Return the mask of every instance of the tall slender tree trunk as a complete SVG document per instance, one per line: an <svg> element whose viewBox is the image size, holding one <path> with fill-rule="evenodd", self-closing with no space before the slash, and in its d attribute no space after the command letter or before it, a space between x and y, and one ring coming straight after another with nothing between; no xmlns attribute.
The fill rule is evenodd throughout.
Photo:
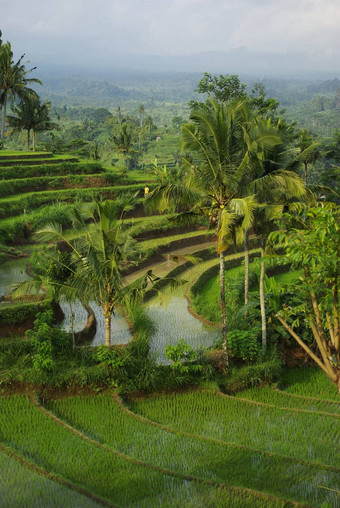
<svg viewBox="0 0 340 508"><path fill-rule="evenodd" d="M30 146L30 129L28 129L27 132L27 149L29 152Z"/></svg>
<svg viewBox="0 0 340 508"><path fill-rule="evenodd" d="M265 353L267 346L267 341L266 318L265 300L264 291L265 267L265 261L262 259L261 264L259 289L260 293L260 303L261 319L262 341L262 352ZM261 247L261 258L265 257L265 242L263 239Z"/></svg>
<svg viewBox="0 0 340 508"><path fill-rule="evenodd" d="M36 134L34 128L33 131L33 137L32 135L33 141L33 152L35 152L36 148Z"/></svg>
<svg viewBox="0 0 340 508"><path fill-rule="evenodd" d="M247 229L245 233L244 245L244 249L245 271L244 292L244 301L245 305L247 305L249 301L249 230ZM244 315L247 316L247 310Z"/></svg>
<svg viewBox="0 0 340 508"><path fill-rule="evenodd" d="M2 122L1 135L1 139L5 138L4 137L5 128L6 118L6 114L7 98L7 94L5 91L3 99L3 115Z"/></svg>
<svg viewBox="0 0 340 508"><path fill-rule="evenodd" d="M304 172L305 182L307 186L308 173L307 171L308 169L308 163L306 162L304 162Z"/></svg>
<svg viewBox="0 0 340 508"><path fill-rule="evenodd" d="M109 315L106 313L104 314L105 318L105 345L108 347L112 346L111 345L111 312Z"/></svg>
<svg viewBox="0 0 340 508"><path fill-rule="evenodd" d="M228 368L229 362L227 344L227 336L226 313L225 290L225 263L224 252L221 252L219 256L220 256L220 294L222 314L222 347L224 356L225 368Z"/></svg>

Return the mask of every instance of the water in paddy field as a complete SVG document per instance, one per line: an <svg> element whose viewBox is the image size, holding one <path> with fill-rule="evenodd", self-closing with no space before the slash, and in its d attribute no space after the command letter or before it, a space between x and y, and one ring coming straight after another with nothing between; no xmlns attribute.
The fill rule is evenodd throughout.
<svg viewBox="0 0 340 508"><path fill-rule="evenodd" d="M27 258L21 258L14 260L5 262L0 265L0 298L7 295L11 292L11 285L16 283L25 281L30 279L30 278L26 271L27 263Z"/></svg>
<svg viewBox="0 0 340 508"><path fill-rule="evenodd" d="M174 295L162 302L162 298L157 298L151 302L147 310L148 315L154 323L156 330L151 339L151 351L156 357L158 362L163 363L167 363L164 353L164 349L167 344L175 345L180 339L184 339L192 348L197 349L201 346L208 347L212 345L214 341L220 338L221 332L220 330L206 325L189 313L188 308L188 302L184 296Z"/></svg>
<svg viewBox="0 0 340 508"><path fill-rule="evenodd" d="M64 301L59 302L65 316L61 326L65 331L70 332L73 330L75 332L81 331L85 326L87 322L88 316L87 312L79 300L70 304ZM111 344L124 344L130 341L132 337L125 319L117 310L112 317L111 340ZM97 326L95 336L91 344L93 346L97 346L105 343L105 322L102 310L94 301L89 304L95 315Z"/></svg>

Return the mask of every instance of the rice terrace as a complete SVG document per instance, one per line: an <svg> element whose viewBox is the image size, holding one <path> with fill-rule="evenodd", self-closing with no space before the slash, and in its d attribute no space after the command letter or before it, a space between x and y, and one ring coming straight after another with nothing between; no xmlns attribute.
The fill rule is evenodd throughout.
<svg viewBox="0 0 340 508"><path fill-rule="evenodd" d="M300 83L275 79L267 85L231 74L136 74L122 73L119 83L84 77L54 78L43 85L36 70L16 55L0 34L0 508L146 507L340 508L340 339L339 306L340 245L339 209L340 121L340 79Z"/></svg>

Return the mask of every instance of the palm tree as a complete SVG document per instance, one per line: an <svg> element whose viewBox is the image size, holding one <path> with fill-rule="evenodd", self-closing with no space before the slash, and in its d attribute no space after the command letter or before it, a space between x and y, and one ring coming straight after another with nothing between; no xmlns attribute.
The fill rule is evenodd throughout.
<svg viewBox="0 0 340 508"><path fill-rule="evenodd" d="M1 138L4 138L7 102L9 98L13 102L14 98L26 99L37 95L35 91L27 86L32 83L42 84L40 80L36 78L29 78L26 76L36 68L34 67L28 70L27 71L22 63L22 61L25 55L22 55L16 63L14 60L10 42L3 43L5 44L0 43L0 104L3 111L1 134Z"/></svg>
<svg viewBox="0 0 340 508"><path fill-rule="evenodd" d="M69 301L79 299L86 304L93 300L102 308L105 320L105 346L111 346L111 319L116 306L134 298L141 291L146 289L149 283L156 279L150 271L130 285L126 285L121 271L136 258L138 252L137 247L137 242L124 232L123 227L122 214L120 222L117 218L117 204L112 201L106 201L87 204L80 208L74 208L74 214L73 227L80 233L75 240L69 240L67 235L58 224L49 224L36 233L42 241L53 242L62 242L71 253L71 260L67 268L71 273L65 282L61 283L50 281L57 291L58 296L64 295ZM61 263L57 258L56 262Z"/></svg>
<svg viewBox="0 0 340 508"><path fill-rule="evenodd" d="M156 158L152 164L152 165L156 178L156 185L145 201L145 205L148 210L153 211L157 210L163 212L170 210L175 213L185 210L192 206L196 203L201 200L201 194L197 192L196 193L186 185L185 178L185 172L181 166L177 166L169 168L165 165L162 167L158 166L158 162Z"/></svg>
<svg viewBox="0 0 340 508"><path fill-rule="evenodd" d="M184 166L187 171L186 181L190 188L201 193L204 203L217 227L217 250L220 260L220 293L222 312L222 336L226 367L228 363L226 312L224 275L225 271L224 260L224 252L231 243L237 226L244 231L249 229L256 204L255 191L245 193L251 162L262 147L268 144L272 145L280 141L271 132L267 133L253 128L254 121L249 107L246 101L239 101L235 103L220 104L215 101L208 101L206 105L193 112L190 117L191 122L183 126L182 132L183 142L183 148L196 156L195 162L188 156L184 156Z"/></svg>
<svg viewBox="0 0 340 508"><path fill-rule="evenodd" d="M304 168L304 178L307 186L308 180L308 165L314 162L322 156L321 142L314 141L313 137L306 129L302 129L299 133L298 142L297 146L300 148L301 152L299 156L299 161L303 164Z"/></svg>
<svg viewBox="0 0 340 508"><path fill-rule="evenodd" d="M35 146L36 132L41 132L57 128L57 124L52 122L49 115L50 103L46 102L41 104L39 97L35 97L20 102L18 106L12 106L13 115L8 115L7 118L9 125L16 131L27 130L27 150L30 150L30 133L33 132L33 151L35 151Z"/></svg>
<svg viewBox="0 0 340 508"><path fill-rule="evenodd" d="M133 130L129 124L125 122L120 127L117 133L114 133L110 139L115 147L116 151L122 154L124 163L126 170L126 174L128 171L129 163L128 156L137 153L132 149L135 137Z"/></svg>
<svg viewBox="0 0 340 508"><path fill-rule="evenodd" d="M274 221L282 212L284 205L290 201L304 199L309 196L305 184L297 173L300 163L298 150L291 146L290 126L280 119L274 125L270 119L259 119L262 124L261 129L267 132L271 131L281 142L265 146L257 155L256 159L250 164L251 169L245 182L244 189L245 194L251 192L255 194L257 203L252 226L256 236L260 239L261 259L260 279L259 283L262 339L262 350L265 354L267 343L265 299L264 292L266 243L268 235L274 229ZM245 303L248 303L245 295Z"/></svg>
<svg viewBox="0 0 340 508"><path fill-rule="evenodd" d="M145 113L145 108L143 104L140 104L138 110L138 119L139 117L140 128L144 127L143 126L143 121Z"/></svg>
<svg viewBox="0 0 340 508"><path fill-rule="evenodd" d="M256 197L258 215L260 219L256 218L257 228L263 220L267 225L262 228L267 231L268 227L267 221L272 222L273 205L282 204L289 200L303 198L306 194L306 189L303 182L296 172L300 164L297 150L290 146L290 126L280 119L275 123L270 119L258 116L253 119L245 139L249 149L249 170L244 173L244 179L242 184L244 195L252 194ZM249 229L243 233L245 248L245 306L248 302L249 274L249 252L248 237ZM254 140L264 138L268 141L254 147ZM265 207L268 211L267 215L263 213ZM264 269L263 262L260 269ZM276 142L267 142L271 139Z"/></svg>

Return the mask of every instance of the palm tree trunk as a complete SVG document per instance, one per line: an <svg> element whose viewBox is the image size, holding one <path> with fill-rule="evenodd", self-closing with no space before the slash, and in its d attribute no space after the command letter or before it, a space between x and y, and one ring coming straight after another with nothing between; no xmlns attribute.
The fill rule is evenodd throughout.
<svg viewBox="0 0 340 508"><path fill-rule="evenodd" d="M30 146L30 129L27 129L27 149L29 152Z"/></svg>
<svg viewBox="0 0 340 508"><path fill-rule="evenodd" d="M262 352L264 353L266 352L267 344L266 315L265 303L264 290L265 268L265 263L262 259L261 263L260 280L259 288L260 294L260 303L261 319L262 341ZM265 242L263 241L261 248L261 258L264 258L265 254Z"/></svg>
<svg viewBox="0 0 340 508"><path fill-rule="evenodd" d="M112 346L111 345L111 314L109 315L105 314L105 345L108 347Z"/></svg>
<svg viewBox="0 0 340 508"><path fill-rule="evenodd" d="M304 162L304 172L305 182L307 186L308 173L307 171L308 169L308 163L306 162Z"/></svg>
<svg viewBox="0 0 340 508"><path fill-rule="evenodd" d="M33 152L35 152L36 146L36 135L34 129L33 130Z"/></svg>
<svg viewBox="0 0 340 508"><path fill-rule="evenodd" d="M226 314L225 290L225 261L224 254L222 251L220 254L220 294L222 314L222 347L224 356L225 368L228 368L229 363L227 345L227 337Z"/></svg>
<svg viewBox="0 0 340 508"><path fill-rule="evenodd" d="M249 230L247 229L245 233L244 246L245 268L245 273L244 292L244 301L245 305L247 305L249 301ZM247 316L247 310L244 315Z"/></svg>
<svg viewBox="0 0 340 508"><path fill-rule="evenodd" d="M6 114L7 98L7 94L5 91L3 98L3 115L2 122L1 135L1 139L5 138L4 137L5 128L6 118Z"/></svg>

